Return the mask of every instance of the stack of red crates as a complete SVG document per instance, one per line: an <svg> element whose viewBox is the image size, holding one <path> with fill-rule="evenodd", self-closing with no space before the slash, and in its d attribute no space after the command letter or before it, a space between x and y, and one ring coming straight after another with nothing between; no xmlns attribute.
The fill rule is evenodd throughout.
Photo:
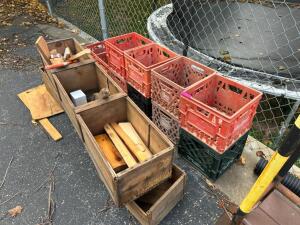
<svg viewBox="0 0 300 225"><path fill-rule="evenodd" d="M181 95L179 107L181 132L178 147L179 151L184 157L190 161L211 179L216 179L226 171L242 154L258 105L263 94L217 73L216 73L187 88Z"/></svg>
<svg viewBox="0 0 300 225"><path fill-rule="evenodd" d="M93 57L94 57L98 64L102 65L105 69L106 67L109 74L123 90L127 93L127 83L125 65L125 59L124 54L126 50L134 49L134 48L153 43L152 41L134 32L126 34L110 38L102 42L97 42L93 44L86 46L86 47L91 49Z"/></svg>
<svg viewBox="0 0 300 225"><path fill-rule="evenodd" d="M262 94L257 91L225 77L209 67L185 57L180 57L169 49L154 43L150 40L134 32L107 39L103 42L99 42L86 46L92 50L92 54L97 61L132 99L154 122L169 138L174 144L178 144L178 151L209 177L215 179L225 171L242 152Z"/></svg>
<svg viewBox="0 0 300 225"><path fill-rule="evenodd" d="M185 129L219 153L223 153L225 151L251 128L253 119L256 113L256 110L262 95L261 93L219 74L214 74L211 76L207 77L200 82L190 87L181 94L179 112L180 110L180 121L181 127Z"/></svg>
<svg viewBox="0 0 300 225"><path fill-rule="evenodd" d="M187 88L205 78L215 73L214 70L202 64L185 57L179 57L164 64L152 70L152 118L155 123L161 130L165 132L171 141L176 144L178 142L179 134L179 104L180 94Z"/></svg>

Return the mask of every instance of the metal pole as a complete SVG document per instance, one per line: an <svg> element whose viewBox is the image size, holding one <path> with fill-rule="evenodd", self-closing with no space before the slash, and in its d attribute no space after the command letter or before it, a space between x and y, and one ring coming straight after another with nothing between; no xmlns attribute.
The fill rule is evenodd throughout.
<svg viewBox="0 0 300 225"><path fill-rule="evenodd" d="M232 225L239 225L242 221L245 216L246 215L251 212L253 208L260 199L274 179L278 174L288 160L291 155L295 154L296 157L299 154L295 152L300 152L300 117L299 115L293 126L290 130L288 134L277 152L274 153L274 154L264 169L246 197L245 197L240 206L237 212L234 216L231 222ZM283 171L287 169L288 165Z"/></svg>
<svg viewBox="0 0 300 225"><path fill-rule="evenodd" d="M276 139L274 145L275 143L276 148L278 147L281 141L282 137L284 134L286 130L289 126L291 121L294 117L294 116L298 109L300 105L300 101L299 100L295 102L291 110L286 119L282 124L280 129L278 137Z"/></svg>
<svg viewBox="0 0 300 225"><path fill-rule="evenodd" d="M106 19L105 8L104 0L98 0L98 4L100 17L101 27L103 40L108 38L108 32Z"/></svg>
<svg viewBox="0 0 300 225"><path fill-rule="evenodd" d="M47 4L48 11L51 17L52 16L53 16L52 8L50 3L49 0L46 0L46 6Z"/></svg>

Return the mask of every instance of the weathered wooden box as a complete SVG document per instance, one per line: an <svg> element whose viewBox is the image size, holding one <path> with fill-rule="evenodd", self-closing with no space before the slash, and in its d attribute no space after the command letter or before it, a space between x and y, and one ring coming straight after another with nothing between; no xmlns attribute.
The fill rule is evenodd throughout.
<svg viewBox="0 0 300 225"><path fill-rule="evenodd" d="M45 71L43 67L41 67L40 70L42 76L42 80L46 87L46 88L48 91L57 102L57 103L61 104L61 102L59 97L57 88L55 83L51 82L51 80L49 74Z"/></svg>
<svg viewBox="0 0 300 225"><path fill-rule="evenodd" d="M174 151L174 146L160 130L147 117L132 101L129 97L122 97L112 101L108 101L101 105L80 112L77 116L83 137L83 141L90 156L94 163L100 177L106 186L112 198L116 205L121 206L124 204L136 199L151 190L171 176L172 166ZM106 123L117 122L127 122L131 122L133 126L145 144L153 154L152 158L120 172L116 173L106 159L95 139L94 136L105 133L104 126Z"/></svg>
<svg viewBox="0 0 300 225"><path fill-rule="evenodd" d="M57 53L59 53L63 55L66 47L69 47L73 55L85 49L76 39L72 38L67 38L69 39L63 39L52 41L47 42L47 44L49 51L56 49L57 51ZM46 55L44 49L39 48L37 49L40 55L43 62L44 66L46 66L50 65L49 60L50 59L46 59ZM86 55L79 58L80 63L81 62L88 59L92 59L92 56L90 55Z"/></svg>
<svg viewBox="0 0 300 225"><path fill-rule="evenodd" d="M56 49L58 53L62 54L63 56L66 47L69 47L73 55L85 49L76 39L72 38L67 38L69 39L63 39L52 41L47 42L47 45L50 51L54 49ZM53 82L52 74L59 71L75 67L82 64L83 61L89 60L90 62L94 61L94 60L90 54L80 57L78 62L76 63L71 64L67 66L55 69L49 70L46 71L52 84L54 85L54 80ZM46 59L46 57L44 49L37 48L38 53L39 53L43 63L44 67L50 65L49 60L50 59Z"/></svg>
<svg viewBox="0 0 300 225"><path fill-rule="evenodd" d="M92 62L88 62L81 65L72 68L59 71L53 74L53 78L58 91L58 93L61 104L68 116L79 135L82 139L82 135L77 121L76 114L77 113L82 111L102 104L117 98L122 97L126 95L119 86L115 83L111 77L107 75L105 71L99 67L96 63ZM83 105L77 106L74 105L70 97L70 92L77 90L81 90L88 95L91 95L92 93L99 92L103 88L108 88L110 92L110 96L106 99L100 99L92 100Z"/></svg>
<svg viewBox="0 0 300 225"><path fill-rule="evenodd" d="M173 163L172 177L149 192L134 201L127 204L126 203L126 207L133 215L142 225L156 225L160 223L164 218L176 205L182 198L184 194L184 188L186 181L186 176L185 172L175 165Z"/></svg>

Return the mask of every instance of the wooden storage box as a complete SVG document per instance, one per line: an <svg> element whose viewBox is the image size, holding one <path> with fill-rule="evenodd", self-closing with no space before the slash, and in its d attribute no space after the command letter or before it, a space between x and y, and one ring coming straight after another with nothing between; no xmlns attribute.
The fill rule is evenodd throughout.
<svg viewBox="0 0 300 225"><path fill-rule="evenodd" d="M166 137L154 124L133 102L129 97L122 97L91 108L81 112L77 115L78 121L81 128L84 143L88 152L94 163L100 177L106 186L112 198L116 205L120 206L138 198L158 185L171 176L174 148L173 144ZM127 122L131 122L136 131L153 155L150 159L117 173L112 168L106 159L95 139L94 136L105 133L104 126L106 123L117 122Z"/></svg>
<svg viewBox="0 0 300 225"><path fill-rule="evenodd" d="M186 181L186 173L177 166L173 164L172 177L151 191L142 196L136 200L126 204L126 207L133 215L142 225L156 225L160 223L164 218L176 205L182 198L184 194L184 188Z"/></svg>
<svg viewBox="0 0 300 225"><path fill-rule="evenodd" d="M47 45L49 49L49 51L56 49L58 53L62 54L63 56L66 47L69 47L73 55L85 49L76 39L72 38L67 38L69 39L63 39L52 41L47 42ZM85 60L94 61L94 60L91 55L86 55L79 58L79 62L70 64L70 65L63 67L45 71L49 74L49 78L54 86L54 82L51 74L55 72L75 67L82 64ZM50 65L49 60L50 59L46 59L46 55L44 49L38 48L36 49L39 53L43 63L44 67Z"/></svg>
<svg viewBox="0 0 300 225"><path fill-rule="evenodd" d="M63 55L66 47L69 47L73 55L85 49L76 39L72 38L67 38L69 39L64 39L47 42L47 45L50 51L54 49L58 50L57 51L58 54L59 52L62 56ZM46 59L46 55L44 49L39 48L37 49L40 55L44 65L45 66L52 65L49 63L49 59ZM93 58L92 57L91 55L87 55L80 57L79 60L82 61L89 59Z"/></svg>
<svg viewBox="0 0 300 225"><path fill-rule="evenodd" d="M61 104L68 116L79 135L82 138L81 132L76 118L76 113L80 112L80 111L94 107L116 98L122 97L126 95L121 89L103 70L103 69L93 62L88 62L80 66L60 71L53 74L53 78L56 86L58 90L59 97ZM87 102L87 103L79 106L75 106L72 101L70 97L70 92L81 89L87 96L92 93L99 92L103 88L108 88L110 92L110 95L108 99L99 99Z"/></svg>

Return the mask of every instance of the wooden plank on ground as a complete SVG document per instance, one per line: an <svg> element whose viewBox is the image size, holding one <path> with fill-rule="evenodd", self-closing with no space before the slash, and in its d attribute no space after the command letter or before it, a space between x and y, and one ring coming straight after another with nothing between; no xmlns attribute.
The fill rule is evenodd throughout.
<svg viewBox="0 0 300 225"><path fill-rule="evenodd" d="M132 156L130 152L122 141L112 127L108 124L107 123L104 127L105 130L108 135L121 155L128 166L129 168L135 166L137 163L133 156Z"/></svg>
<svg viewBox="0 0 300 225"><path fill-rule="evenodd" d="M38 121L43 127L49 135L54 141L58 141L58 140L62 139L62 136L57 130L51 123L47 118L43 118L45 119L42 119Z"/></svg>
<svg viewBox="0 0 300 225"><path fill-rule="evenodd" d="M49 93L46 88L45 85L40 85L36 87L23 92L18 94L18 96L21 100L31 112L32 118L33 120L37 120L49 117L63 112L63 110L61 107Z"/></svg>

